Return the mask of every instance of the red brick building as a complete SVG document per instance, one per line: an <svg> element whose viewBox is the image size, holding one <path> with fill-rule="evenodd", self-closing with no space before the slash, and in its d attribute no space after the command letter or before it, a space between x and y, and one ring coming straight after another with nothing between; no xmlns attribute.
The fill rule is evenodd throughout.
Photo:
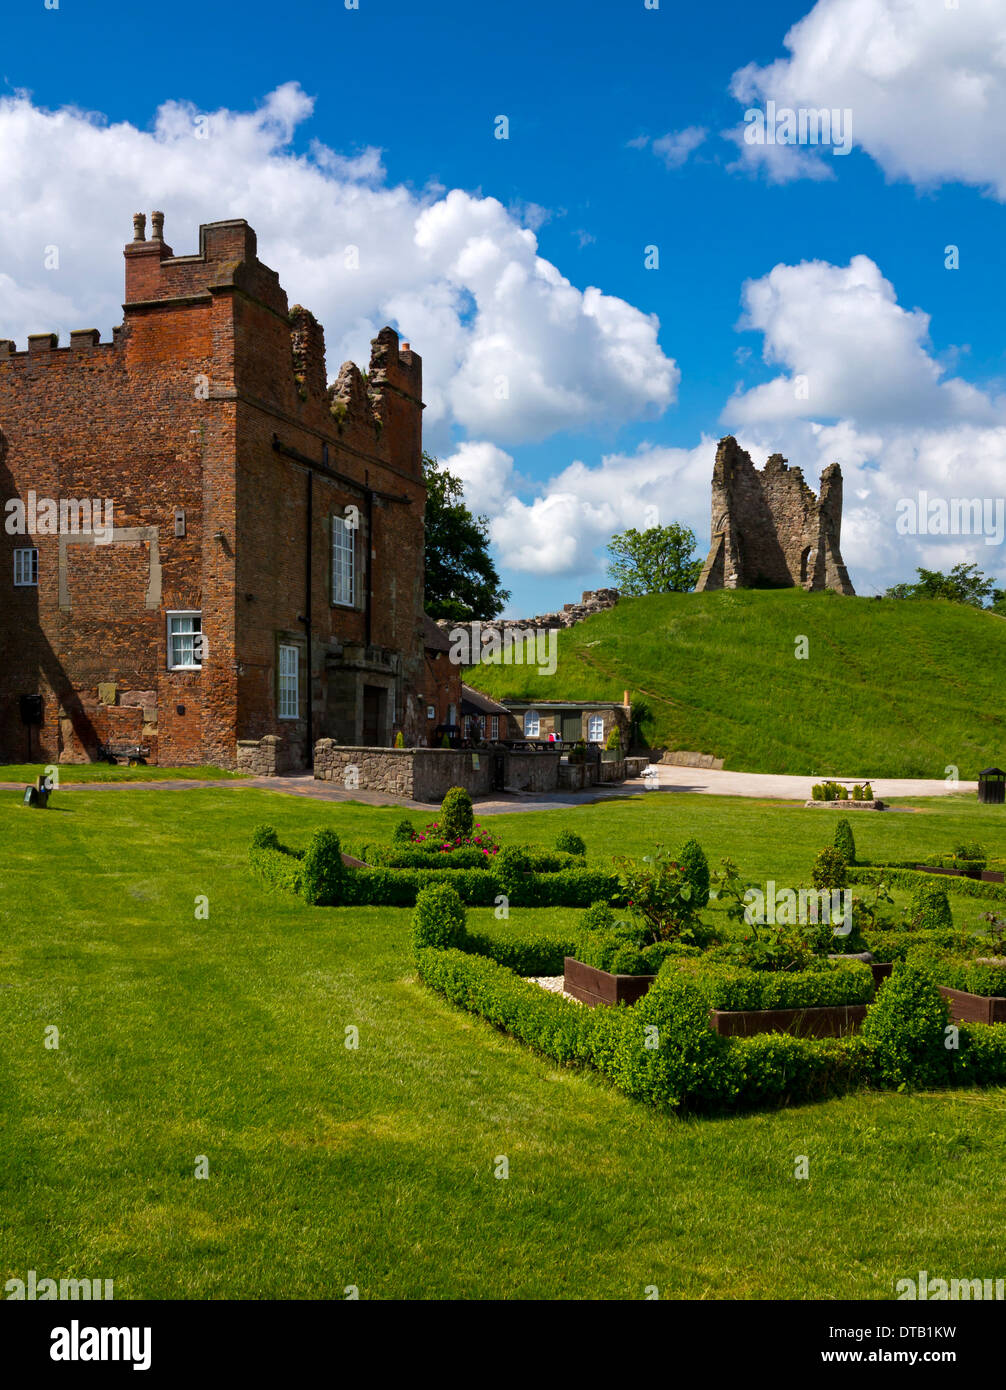
<svg viewBox="0 0 1006 1390"><path fill-rule="evenodd" d="M387 327L374 339L368 374L347 363L328 387L322 329L307 310L289 304L276 274L257 258L255 232L242 219L202 225L198 255L175 256L163 238L163 214L153 213L150 240L143 215L134 219L134 240L125 247L125 319L107 344L94 331L74 332L64 348L53 334L34 335L23 352L0 339L0 498L6 505L0 557L0 760L23 760L29 748L19 696L42 696L42 725L33 732L32 753L46 761L81 761L109 741L144 743L159 763L236 765L239 742L278 736L279 761L302 767L319 736L356 744L389 745L400 728L409 743L426 741L420 359ZM92 522L108 499L114 524L87 529L84 502L94 500Z"/></svg>

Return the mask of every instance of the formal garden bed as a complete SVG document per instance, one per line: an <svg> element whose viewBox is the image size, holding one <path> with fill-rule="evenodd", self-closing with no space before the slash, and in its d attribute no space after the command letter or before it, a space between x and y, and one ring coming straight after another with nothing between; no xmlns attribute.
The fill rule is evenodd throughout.
<svg viewBox="0 0 1006 1390"><path fill-rule="evenodd" d="M552 847L501 845L475 820L465 792L446 798L439 820L421 829L403 820L391 841L348 844L351 863L333 831L317 830L304 851L282 845L271 827L259 827L252 840L251 865L265 880L320 906L413 905L413 944L418 975L433 990L562 1064L591 1067L631 1096L665 1107L717 1111L789 1104L865 1087L1006 1082L1006 979L1006 963L989 946L1006 928L993 917L985 938L955 928L947 892L997 888L969 877L942 877L902 866L858 865L851 829L843 819L811 868L812 889L771 889L772 918L760 915L767 899L728 859L712 874L699 844L589 864L582 841L565 831ZM912 900L897 907L887 887L900 874ZM494 908L471 924L466 909ZM809 921L792 914L819 901ZM829 916L828 903L842 903L839 916ZM544 911L585 908L577 915Z"/></svg>

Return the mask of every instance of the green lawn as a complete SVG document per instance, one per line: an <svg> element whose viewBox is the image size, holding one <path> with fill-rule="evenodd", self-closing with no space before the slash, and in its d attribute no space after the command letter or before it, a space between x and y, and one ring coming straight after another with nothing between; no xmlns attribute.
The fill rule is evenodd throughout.
<svg viewBox="0 0 1006 1390"><path fill-rule="evenodd" d="M117 1297L337 1297L354 1284L362 1297L639 1298L654 1283L663 1297L886 1298L900 1276L1004 1276L1006 1201L994 1179L1006 1157L1006 1091L860 1096L780 1113L716 1120L670 1120L628 1100L591 1075L558 1068L423 989L412 975L406 910L312 909L294 896L266 892L244 866L251 827L268 820L294 845L322 823L355 838L388 836L402 811L309 801L239 786L180 792L73 792L44 812L22 809L14 792L0 795L0 1035L0 1282L24 1275L113 1278ZM596 857L699 837L713 862L729 853L751 877L805 877L814 852L831 837L831 814L776 803L659 794L590 808L492 818L503 839L551 842L562 825L579 831ZM863 814L852 821L862 855L877 859L943 848L960 830L1000 854L1006 850L1006 811L962 798L923 803L920 814ZM810 1158L810 1181L793 1178L799 1155ZM508 1155L510 1178L494 1179L494 1160ZM43 1047L48 1026L59 1027L59 1050ZM195 919L197 896L209 897L209 920ZM359 1028L359 1050L344 1047L348 1024ZM209 1178L193 1176L199 1155L209 1158Z"/></svg>
<svg viewBox="0 0 1006 1390"><path fill-rule="evenodd" d="M248 774L229 771L212 765L177 767L148 764L133 768L105 763L87 763L83 764L61 764L57 766L59 783L77 783L176 780L226 780L244 777ZM34 783L37 777L44 773L48 764L0 764L0 782Z"/></svg>
<svg viewBox="0 0 1006 1390"><path fill-rule="evenodd" d="M958 603L847 598L831 592L808 594L796 589L780 591L737 590L692 594L658 594L629 599L558 634L558 670L550 675L528 665L481 665L466 672L466 681L495 696L558 701L622 700L625 689L650 712L642 730L653 746L700 751L725 759L725 767L755 772L870 777L942 777L952 763L968 781L993 761L1006 766L1006 729L1002 693L1006 679L1006 619Z"/></svg>

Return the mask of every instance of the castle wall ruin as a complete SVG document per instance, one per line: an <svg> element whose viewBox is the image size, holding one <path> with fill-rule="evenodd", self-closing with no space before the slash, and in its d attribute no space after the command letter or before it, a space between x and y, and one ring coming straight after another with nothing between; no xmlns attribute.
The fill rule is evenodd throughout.
<svg viewBox="0 0 1006 1390"><path fill-rule="evenodd" d="M756 469L749 454L741 448L734 437L728 436L719 441L712 480L711 537L710 549L695 590L801 587L808 591L832 590L849 596L855 593L840 551L843 484L840 466L834 462L822 471L819 498L805 481L801 468L791 468L781 454L770 455L763 470Z"/></svg>

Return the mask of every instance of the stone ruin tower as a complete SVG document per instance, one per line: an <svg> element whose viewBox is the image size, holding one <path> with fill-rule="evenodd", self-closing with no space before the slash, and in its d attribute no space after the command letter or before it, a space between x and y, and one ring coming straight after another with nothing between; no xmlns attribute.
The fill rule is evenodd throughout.
<svg viewBox="0 0 1006 1390"><path fill-rule="evenodd" d="M840 551L842 476L838 463L832 463L822 471L820 497L806 484L801 468L790 468L781 454L770 455L762 472L756 469L750 457L731 435L719 441L712 480L711 546L695 590L801 587L808 591L831 589L848 596L855 593Z"/></svg>

